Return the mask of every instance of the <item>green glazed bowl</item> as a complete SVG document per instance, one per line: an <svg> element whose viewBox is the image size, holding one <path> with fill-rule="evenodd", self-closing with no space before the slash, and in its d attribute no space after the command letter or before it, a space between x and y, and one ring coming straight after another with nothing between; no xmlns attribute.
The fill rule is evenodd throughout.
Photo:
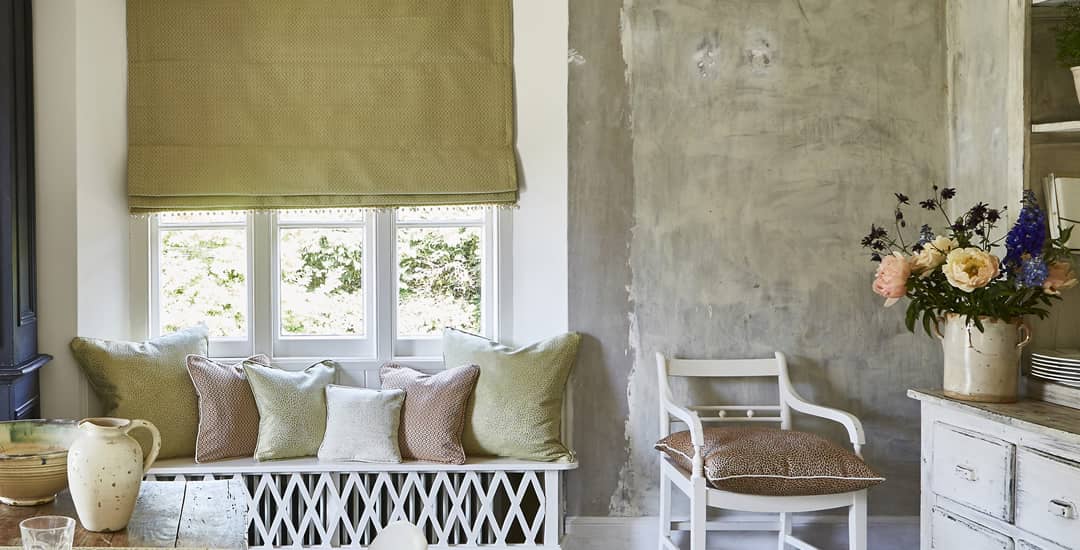
<svg viewBox="0 0 1080 550"><path fill-rule="evenodd" d="M0 503L18 506L30 506L42 504L52 501L56 494L67 487L67 456L69 447L79 435L76 421L66 420L23 420L17 421L0 422Z"/></svg>

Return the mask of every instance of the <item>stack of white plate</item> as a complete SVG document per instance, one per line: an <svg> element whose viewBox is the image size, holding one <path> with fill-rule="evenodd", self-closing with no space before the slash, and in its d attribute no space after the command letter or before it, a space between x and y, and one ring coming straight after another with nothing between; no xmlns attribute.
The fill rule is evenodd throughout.
<svg viewBox="0 0 1080 550"><path fill-rule="evenodd" d="M1080 349L1042 349L1032 351L1030 373L1034 377L1040 378L1075 387L1080 387Z"/></svg>

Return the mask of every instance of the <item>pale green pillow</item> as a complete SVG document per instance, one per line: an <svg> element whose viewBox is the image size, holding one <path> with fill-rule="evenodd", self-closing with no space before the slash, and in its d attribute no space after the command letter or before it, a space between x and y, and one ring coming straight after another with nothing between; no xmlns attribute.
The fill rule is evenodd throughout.
<svg viewBox="0 0 1080 550"><path fill-rule="evenodd" d="M70 347L109 416L148 420L159 429L161 436L160 458L183 457L194 456L198 424L198 398L186 366L186 358L188 354L206 355L208 348L208 328L200 325L144 342L130 342L78 337L71 340Z"/></svg>
<svg viewBox="0 0 1080 550"><path fill-rule="evenodd" d="M326 360L298 372L277 369L246 360L243 365L246 377L251 387L260 416L258 440L254 458L259 461L316 455L324 436L327 413L325 388L335 380L336 363Z"/></svg>
<svg viewBox="0 0 1080 550"><path fill-rule="evenodd" d="M512 349L482 337L447 328L443 334L443 351L446 368L470 364L479 366L480 374L469 408L462 442L467 455L499 456L533 460L571 462L575 457L561 440L563 397L565 386L576 357L581 335L568 333L518 349Z"/></svg>

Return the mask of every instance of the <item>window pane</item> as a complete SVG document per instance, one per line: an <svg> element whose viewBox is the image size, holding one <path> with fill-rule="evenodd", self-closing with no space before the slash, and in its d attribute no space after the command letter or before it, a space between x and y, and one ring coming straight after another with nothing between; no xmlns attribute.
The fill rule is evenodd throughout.
<svg viewBox="0 0 1080 550"><path fill-rule="evenodd" d="M481 227L398 228L397 245L399 268L399 279L397 321L397 333L401 336L425 336L437 334L443 327L455 327L474 332L480 332L481 294Z"/></svg>
<svg viewBox="0 0 1080 550"><path fill-rule="evenodd" d="M169 229L160 231L159 255L160 321L161 332L165 333L202 323L208 324L211 337L245 337L247 333L247 283L246 229Z"/></svg>
<svg viewBox="0 0 1080 550"><path fill-rule="evenodd" d="M279 233L280 291L280 318L281 334L289 336L314 335L338 335L361 336L365 334L365 324L363 286L363 251L364 231L362 227L329 228L282 228Z"/></svg>
<svg viewBox="0 0 1080 550"><path fill-rule="evenodd" d="M481 207L454 207L446 206L444 207L433 207L401 208L396 210L396 218L398 222L443 221L482 221L486 210Z"/></svg>

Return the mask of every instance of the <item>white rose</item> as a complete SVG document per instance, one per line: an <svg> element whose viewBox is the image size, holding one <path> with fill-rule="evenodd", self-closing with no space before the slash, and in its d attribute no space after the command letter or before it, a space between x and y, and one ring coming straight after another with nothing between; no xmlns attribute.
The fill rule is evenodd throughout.
<svg viewBox="0 0 1080 550"><path fill-rule="evenodd" d="M971 292L979 288L984 287L997 278L1000 272L1000 262L997 257L981 249L972 247L972 248L955 249L948 254L942 270L951 285L965 292Z"/></svg>
<svg viewBox="0 0 1080 550"><path fill-rule="evenodd" d="M943 236L938 236L931 241L925 244L922 250L911 258L912 270L914 273L919 274L923 277L929 276L933 270L945 263L946 255L958 247L958 243L953 239Z"/></svg>

